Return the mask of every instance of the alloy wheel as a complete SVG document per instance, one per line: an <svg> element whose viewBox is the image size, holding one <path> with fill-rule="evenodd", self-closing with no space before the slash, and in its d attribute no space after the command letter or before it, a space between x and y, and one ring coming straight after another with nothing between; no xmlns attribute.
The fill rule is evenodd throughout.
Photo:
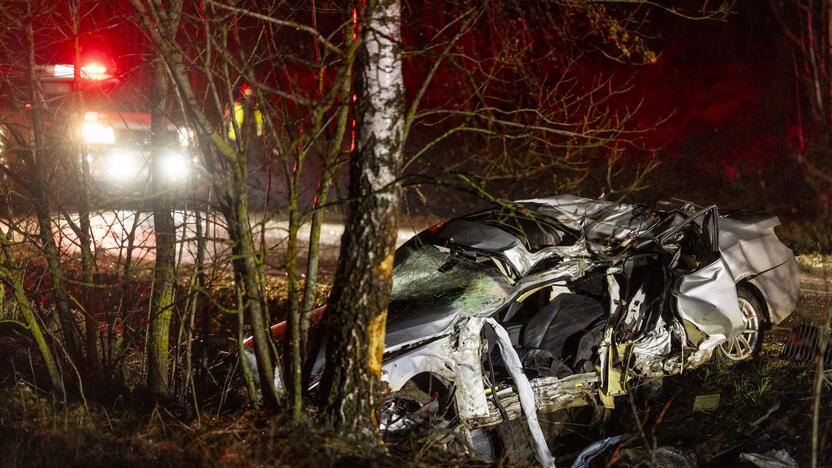
<svg viewBox="0 0 832 468"><path fill-rule="evenodd" d="M720 349L724 357L731 361L739 362L749 359L754 353L757 347L760 336L760 320L753 304L745 298L739 297L739 307L743 315L743 319L745 323L745 329L743 333L731 339L720 345Z"/></svg>

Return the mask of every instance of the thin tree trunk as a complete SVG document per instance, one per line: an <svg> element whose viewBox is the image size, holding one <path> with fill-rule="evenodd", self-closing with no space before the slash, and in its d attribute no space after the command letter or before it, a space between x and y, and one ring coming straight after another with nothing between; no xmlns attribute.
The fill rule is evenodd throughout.
<svg viewBox="0 0 832 468"><path fill-rule="evenodd" d="M309 238L307 271L301 308L300 326L301 346L305 353L309 351L308 335L309 327L309 317L314 305L320 254L320 239L325 211L319 207L326 204L329 188L332 183L336 163L346 131L349 119L350 108L349 104L351 84L351 74L347 70L352 68L351 62L344 74L340 92L341 107L339 113L334 136L330 141L329 147L324 162L323 172L313 205L314 212L311 221ZM315 360L315 356L307 356L307 359Z"/></svg>
<svg viewBox="0 0 832 468"><path fill-rule="evenodd" d="M236 333L239 359L242 366L243 375L246 386L248 396L252 406L256 409L258 405L255 382L252 370L246 361L245 355L244 334L243 335L245 307L243 306L242 295L239 287L235 287L237 303L237 312Z"/></svg>
<svg viewBox="0 0 832 468"><path fill-rule="evenodd" d="M398 0L371 0L367 4L362 32L363 41L359 57L359 124L358 154L351 160L348 215L334 287L328 305L326 364L322 383L323 415L329 423L340 430L353 433L368 429L372 432L378 424L376 413L379 402L381 364L383 352L387 308L392 282L393 259L397 234L397 213L400 200L400 189L397 182L402 162L401 154L404 113L404 95L401 66L400 33L400 4Z"/></svg>
<svg viewBox="0 0 832 468"><path fill-rule="evenodd" d="M342 150L342 144L349 125L352 99L353 67L360 43L357 39L358 28L357 17L353 17L352 29L345 31L345 41L348 46L348 51L340 72L340 83L336 100L340 100L340 107L334 135L331 139L323 163L323 172L313 204L314 210L310 227L306 281L304 285L304 293L300 321L301 341L305 359L303 369L304 389L311 376L311 372L323 341L322 333L317 333L311 340L309 335L310 317L314 304L320 258L320 239L325 211L319 207L326 204L330 187L339 163L338 159Z"/></svg>
<svg viewBox="0 0 832 468"><path fill-rule="evenodd" d="M28 58L27 71L32 103L31 118L34 143L31 153L30 173L32 181L32 196L38 224L39 234L51 277L53 293L59 319L69 355L76 365L83 366L83 356L76 322L69 305L69 300L63 282L63 275L60 264L59 253L53 237L47 186L48 181L44 148L44 133L40 115L45 105L40 89L36 68L34 51L35 45L31 16L25 24L26 43Z"/></svg>
<svg viewBox="0 0 832 468"><path fill-rule="evenodd" d="M317 192L315 202L315 211L312 217L310 228L306 277L305 279L299 326L301 347L306 353L309 349L308 338L310 319L310 314L314 306L315 296L315 287L318 281L317 277L318 273L320 256L320 239L325 210L318 208L318 204L325 204L328 193L328 186L331 182L331 178L323 176L320 182L321 186ZM306 355L306 359L314 359L314 356Z"/></svg>
<svg viewBox="0 0 832 468"><path fill-rule="evenodd" d="M0 262L0 280L11 286L13 297L24 318L24 320L34 339L48 372L52 389L58 393L63 393L63 382L51 350L46 342L33 308L26 294L20 275L13 271L13 259L6 234L0 233L0 244L2 244L2 262Z"/></svg>
<svg viewBox="0 0 832 468"><path fill-rule="evenodd" d="M147 353L147 381L149 392L159 397L169 396L168 365L170 324L174 303L175 257L176 232L170 204L170 196L167 192L161 160L164 146L167 141L167 120L166 116L167 74L162 60L157 60L154 65L151 93L151 134L153 149L151 168L153 191L153 210L156 252L152 301L150 320L150 338Z"/></svg>
<svg viewBox="0 0 832 468"><path fill-rule="evenodd" d="M290 182L289 193L289 221L286 268L288 288L288 309L287 332L288 344L286 352L285 369L292 420L296 421L300 419L302 408L302 366L300 316L298 270L297 260L298 250L298 235L300 224L300 217L298 203L298 180L297 173L300 169L300 159L295 165L293 174L289 175Z"/></svg>
<svg viewBox="0 0 832 468"><path fill-rule="evenodd" d="M249 225L248 202L244 178L234 182L233 205L223 209L229 231L229 236L233 244L232 251L236 284L241 288L243 295L243 307L248 311L254 340L254 350L257 362L257 367L264 404L268 409L275 409L279 398L274 383L275 370L270 337L267 331L267 325L263 308L263 299L258 278L260 278L253 239Z"/></svg>
<svg viewBox="0 0 832 468"><path fill-rule="evenodd" d="M323 159L323 170L313 203L313 213L310 228L306 276L304 286L302 303L298 304L299 285L297 279L297 237L300 226L300 216L298 200L299 173L303 165L304 153L299 153L293 172L289 178L289 209L290 217L288 243L287 275L289 279L289 307L288 334L291 363L291 372L289 380L291 385L293 414L296 419L300 416L304 383L304 375L316 358L317 349L310 349L308 341L309 317L314 304L320 253L320 238L324 212L318 206L325 204L343 139L345 134L349 115L349 97L352 81L352 68L356 53L357 42L352 39L352 30L345 33L348 48L340 74L340 83L336 89L335 100L340 96L341 107L338 111L335 132L329 143ZM324 113L318 112L315 119L314 134L321 126ZM322 96L325 68L321 68L319 94Z"/></svg>
<svg viewBox="0 0 832 468"><path fill-rule="evenodd" d="M135 286L129 280L132 269L133 252L135 248L135 237L142 214L143 206L141 206L134 212L133 219L127 237L127 244L124 249L124 262L120 274L121 287L118 310L119 317L112 313L108 307L106 311L107 331L105 352L106 360L105 367L108 376L116 375L123 385L124 381L124 369L120 358L124 355L123 351L129 349L134 341L134 334L129 332L126 326L121 336L121 344L120 349L116 350L117 342L115 330L116 319L126 323L127 316L124 312L126 299L131 296L131 288Z"/></svg>
<svg viewBox="0 0 832 468"><path fill-rule="evenodd" d="M196 297L194 297L195 307L194 312L200 311L200 329L199 333L202 339L207 339L210 333L210 307L200 307L198 304L199 295L203 294L206 283L205 276L205 256L207 229L207 222L203 233L203 219L200 206L195 209L196 225L196 238L197 248L195 264L197 271L195 282ZM207 375L208 361L208 353L207 346L201 346L200 360L198 376L200 386L205 383L204 379Z"/></svg>
<svg viewBox="0 0 832 468"><path fill-rule="evenodd" d="M147 357L148 367L148 389L154 396L166 398L170 396L170 386L168 380L170 322L174 306L176 272L175 268L176 230L172 214L172 199L167 186L162 159L165 146L169 144L167 111L168 77L164 59L159 53L153 65L153 77L151 85L151 135L153 152L151 160L151 174L153 193L153 208L156 251L153 294L151 299L150 340ZM182 0L175 0L168 6L168 13L162 20L162 29L175 35L178 29L182 6Z"/></svg>
<svg viewBox="0 0 832 468"><path fill-rule="evenodd" d="M95 315L97 302L92 297L95 293L93 286L94 278L93 273L95 262L91 244L91 235L89 201L89 164L86 158L83 141L78 146L76 173L79 177L79 223L78 238L81 249L82 275L84 292L83 299L83 304L86 311L85 321L87 364L87 375L94 376L99 375L100 363L98 349L98 323ZM75 0L72 4L73 13L72 31L74 39L75 64L74 69L73 85L75 93L76 114L79 122L84 120L83 97L80 90L81 74L80 35L79 33L80 15L80 0Z"/></svg>

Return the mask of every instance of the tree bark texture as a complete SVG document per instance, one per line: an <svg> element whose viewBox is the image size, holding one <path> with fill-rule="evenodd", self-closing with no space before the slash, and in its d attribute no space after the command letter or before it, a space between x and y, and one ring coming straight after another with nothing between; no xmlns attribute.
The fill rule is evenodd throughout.
<svg viewBox="0 0 832 468"><path fill-rule="evenodd" d="M345 232L342 238L340 258L333 291L328 302L326 365L323 377L323 415L332 426L345 432L360 433L368 430L373 433L378 423L376 415L381 389L379 381L383 351L387 308L392 282L393 259L397 232L397 214L400 198L398 179L402 163L402 143L404 112L404 94L402 77L400 39L400 4L398 0L367 1L358 62L358 133L357 152L351 161L348 212Z"/></svg>
<svg viewBox="0 0 832 468"><path fill-rule="evenodd" d="M254 343L254 349L264 406L271 409L276 408L279 398L274 383L275 369L270 336L267 332L268 325L265 312L259 273L262 268L257 262L255 248L249 222L248 199L244 173L241 169L237 175L228 205L223 207L223 213L227 223L232 244L233 265L235 273L235 281L242 291L243 306L249 315Z"/></svg>

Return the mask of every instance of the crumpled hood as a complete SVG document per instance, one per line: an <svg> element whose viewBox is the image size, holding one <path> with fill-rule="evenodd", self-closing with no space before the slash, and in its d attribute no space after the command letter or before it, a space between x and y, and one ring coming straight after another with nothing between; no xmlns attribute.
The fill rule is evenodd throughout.
<svg viewBox="0 0 832 468"><path fill-rule="evenodd" d="M455 322L459 315L458 311L449 306L442 307L438 306L427 306L414 310L410 307L404 306L404 308L392 301L388 309L388 315L386 327L385 348L391 348L409 342L428 338L447 329Z"/></svg>

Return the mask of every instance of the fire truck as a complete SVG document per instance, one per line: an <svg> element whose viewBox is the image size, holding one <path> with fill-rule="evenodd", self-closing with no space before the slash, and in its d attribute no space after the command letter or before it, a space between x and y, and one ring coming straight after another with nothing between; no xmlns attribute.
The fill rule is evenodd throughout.
<svg viewBox="0 0 832 468"><path fill-rule="evenodd" d="M89 179L91 192L112 199L120 196L138 198L150 195L151 185L175 191L182 191L195 179L198 159L194 146L194 135L191 130L169 123L154 162L160 165L154 173L161 174L163 180L150 185L152 159L151 120L147 98L139 86L133 86L113 74L109 67L98 62L82 65L78 84L73 64L37 65L38 83L45 105L40 114L44 129L41 152L55 162L55 169L62 163L67 167L83 168ZM0 169L6 181L23 173L21 151L35 144L30 115L32 103L20 98L20 89L25 89L22 73L8 73L5 88L0 93ZM74 90L79 90L80 100L73 100ZM55 170L56 175L67 173Z"/></svg>

